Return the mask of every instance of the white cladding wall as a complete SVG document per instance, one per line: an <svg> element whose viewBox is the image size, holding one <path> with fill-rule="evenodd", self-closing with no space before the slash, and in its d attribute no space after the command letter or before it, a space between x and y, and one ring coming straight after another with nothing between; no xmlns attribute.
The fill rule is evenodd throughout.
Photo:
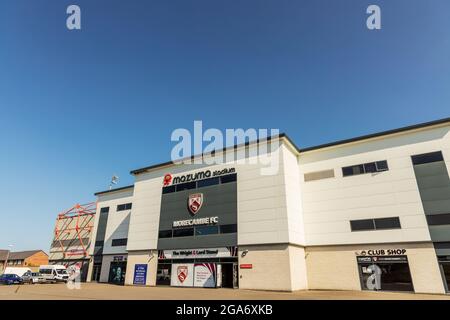
<svg viewBox="0 0 450 320"><path fill-rule="evenodd" d="M411 160L412 155L442 150L447 161L450 156L450 126L448 126L431 128L383 137L369 141L364 141L335 147L302 153L299 157L304 220L306 239L306 245L350 244L425 241L431 241ZM349 221L358 219L392 217L400 217L402 229L381 231L351 232ZM388 160L389 171L373 174L365 174L346 177L342 176L342 167L360 164L381 160ZM302 174L326 169L334 169L335 178L304 182Z"/></svg>
<svg viewBox="0 0 450 320"><path fill-rule="evenodd" d="M303 227L298 164L297 157L287 145L283 143L273 154L275 160L278 156L278 171L272 175L261 175L261 168L265 164L239 166L238 181L238 245L244 245L290 243L304 245L304 232Z"/></svg>
<svg viewBox="0 0 450 320"><path fill-rule="evenodd" d="M159 171L138 175L137 174L134 188L133 211L130 219L130 223L127 250L129 251L155 249L157 248L158 232L160 210L162 191L163 177L166 172L165 170L157 170Z"/></svg>
<svg viewBox="0 0 450 320"><path fill-rule="evenodd" d="M289 242L293 244L305 245L305 237L302 202L301 191L300 173L297 155L284 144L282 148L284 175L284 187L286 191L286 205L288 222Z"/></svg>
<svg viewBox="0 0 450 320"><path fill-rule="evenodd" d="M238 191L238 245L267 244L285 243L289 242L288 221L286 203L286 193L284 182L283 147L273 149L272 155L273 163L277 162L277 169L271 175L263 175L261 170L264 166L261 162L257 164L251 164L251 160L246 164L242 164L237 167L238 173L237 187Z"/></svg>
<svg viewBox="0 0 450 320"><path fill-rule="evenodd" d="M105 207L109 207L108 219L106 228L104 245L103 250L103 254L113 254L126 253L126 246L112 246L112 239L119 239L128 238L129 232L129 224L132 210L117 211L117 206L121 204L132 203L133 201L133 189L127 189L98 196L97 211L100 213L101 208ZM96 214L95 230L93 234L96 235L97 231L98 221L100 214ZM95 236L92 241L91 252L95 244Z"/></svg>

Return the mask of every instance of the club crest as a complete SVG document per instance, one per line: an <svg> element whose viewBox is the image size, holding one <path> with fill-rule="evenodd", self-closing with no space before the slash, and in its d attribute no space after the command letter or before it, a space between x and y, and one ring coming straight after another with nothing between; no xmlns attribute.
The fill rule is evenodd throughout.
<svg viewBox="0 0 450 320"><path fill-rule="evenodd" d="M172 175L169 173L164 176L163 185L165 186L169 186L171 184L172 180Z"/></svg>
<svg viewBox="0 0 450 320"><path fill-rule="evenodd" d="M191 214L195 215L200 209L202 207L203 201L203 194L201 193L196 193L198 194L193 194L189 195L188 202L188 208L191 213Z"/></svg>
<svg viewBox="0 0 450 320"><path fill-rule="evenodd" d="M186 279L188 275L188 270L187 266L178 266L177 271L177 275L180 282L183 283Z"/></svg>

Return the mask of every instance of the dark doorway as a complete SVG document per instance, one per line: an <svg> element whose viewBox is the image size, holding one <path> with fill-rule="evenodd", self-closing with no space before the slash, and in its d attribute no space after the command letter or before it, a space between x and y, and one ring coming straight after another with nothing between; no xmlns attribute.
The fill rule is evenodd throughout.
<svg viewBox="0 0 450 320"><path fill-rule="evenodd" d="M123 285L125 281L126 266L126 262L111 262L109 276L109 283L117 284L119 285Z"/></svg>
<svg viewBox="0 0 450 320"><path fill-rule="evenodd" d="M94 281L99 282L100 280L100 276L102 264L100 263L94 263L93 268L91 281Z"/></svg>
<svg viewBox="0 0 450 320"><path fill-rule="evenodd" d="M86 282L88 273L89 263L85 261L85 262L82 263L82 266L80 270L81 276L81 277L80 281L82 282Z"/></svg>
<svg viewBox="0 0 450 320"><path fill-rule="evenodd" d="M171 283L171 277L170 279L171 271L171 264L160 264L162 263L158 264L157 273L156 284L159 285L170 285Z"/></svg>
<svg viewBox="0 0 450 320"><path fill-rule="evenodd" d="M234 271L233 264L231 263L223 263L225 264L221 264L222 280L221 278L222 282L221 286L224 288L234 288Z"/></svg>
<svg viewBox="0 0 450 320"><path fill-rule="evenodd" d="M450 292L450 261L446 262L441 262L440 265L442 273L444 280L444 284L446 287L446 292Z"/></svg>
<svg viewBox="0 0 450 320"><path fill-rule="evenodd" d="M233 287L237 289L239 286L239 282L238 265L239 264L235 263L233 265Z"/></svg>
<svg viewBox="0 0 450 320"><path fill-rule="evenodd" d="M358 266L360 275L362 290L399 291L413 292L414 290L411 276L408 262L406 256L392 256L388 257L358 257Z"/></svg>

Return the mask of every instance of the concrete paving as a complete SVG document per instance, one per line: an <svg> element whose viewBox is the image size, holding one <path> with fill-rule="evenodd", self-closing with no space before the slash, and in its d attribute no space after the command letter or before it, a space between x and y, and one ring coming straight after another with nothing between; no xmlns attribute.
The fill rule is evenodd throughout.
<svg viewBox="0 0 450 320"><path fill-rule="evenodd" d="M68 289L65 284L44 284L26 285L0 286L0 300L13 300L17 299L28 300L106 300L114 299L115 300L133 299L144 300L281 300L338 300L342 299L359 300L425 300L446 299L450 300L450 295L435 295L404 293L353 291L314 291L280 292L248 290L188 288L160 287L149 287L119 286L107 284L89 283L82 283L80 289Z"/></svg>

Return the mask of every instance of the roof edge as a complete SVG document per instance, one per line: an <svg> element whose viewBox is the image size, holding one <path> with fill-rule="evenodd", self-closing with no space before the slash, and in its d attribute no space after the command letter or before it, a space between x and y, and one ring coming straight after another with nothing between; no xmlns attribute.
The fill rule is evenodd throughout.
<svg viewBox="0 0 450 320"><path fill-rule="evenodd" d="M339 140L333 142L327 143L305 148L299 149L300 153L305 152L326 148L339 145L366 140L378 137L399 133L405 132L438 125L444 124L448 122L450 123L450 117L441 119L407 126L380 132L369 134L347 139Z"/></svg>
<svg viewBox="0 0 450 320"><path fill-rule="evenodd" d="M225 147L215 152L224 152L229 149L249 146L251 144L257 144L263 141L267 141L278 138L279 139L285 139L295 150L298 154L315 150L341 145L375 138L394 134L443 124L450 123L450 117L445 118L403 127L379 132L336 141L304 148L299 148L287 134L283 133L265 138L234 145L234 146ZM137 175L148 171L149 170L161 168L177 164L172 161L165 162L145 167L130 171L130 175ZM179 160L181 162L187 160L193 160L198 157L202 157L212 153L193 155ZM121 188L97 193L95 195L121 190Z"/></svg>
<svg viewBox="0 0 450 320"><path fill-rule="evenodd" d="M227 150L234 149L242 147L246 147L252 144L257 144L264 141L269 141L273 139L285 139L295 148L298 153L299 149L295 144L285 133L281 133L278 135L272 136L259 139L227 147L226 147L214 152L226 152ZM165 162L145 167L130 171L130 175L135 175L143 173L149 170L165 167L165 166L176 165L173 161ZM203 153L184 158L178 160L176 161L182 162L186 160L194 160L195 158L202 157L212 154L212 153Z"/></svg>
<svg viewBox="0 0 450 320"><path fill-rule="evenodd" d="M95 196L106 194L110 193L134 188L134 184L132 185L130 185L114 189L102 191L94 193Z"/></svg>

